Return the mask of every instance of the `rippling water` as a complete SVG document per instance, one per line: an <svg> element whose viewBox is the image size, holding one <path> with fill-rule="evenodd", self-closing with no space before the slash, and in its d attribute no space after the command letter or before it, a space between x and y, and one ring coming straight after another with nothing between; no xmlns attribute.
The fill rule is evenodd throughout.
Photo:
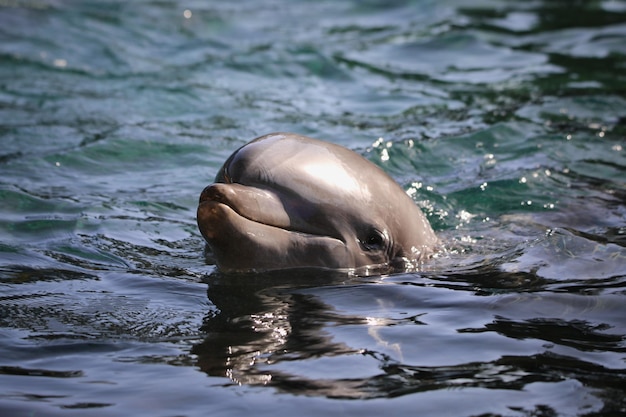
<svg viewBox="0 0 626 417"><path fill-rule="evenodd" d="M626 414L626 19L625 1L356 1L246 1L228 2L0 0L0 385L0 409L6 415L228 415L341 415L570 416L614 416ZM422 273L363 278L295 274L244 279L220 276L203 252L204 246L194 221L197 197L235 147L271 131L293 131L345 145L373 160L398 180L424 210L447 247Z"/></svg>

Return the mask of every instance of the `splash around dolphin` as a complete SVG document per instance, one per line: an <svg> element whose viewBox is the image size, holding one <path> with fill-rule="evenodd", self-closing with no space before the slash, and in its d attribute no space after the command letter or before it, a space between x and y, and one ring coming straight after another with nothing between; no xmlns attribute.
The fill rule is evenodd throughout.
<svg viewBox="0 0 626 417"><path fill-rule="evenodd" d="M357 275L366 275L415 270L432 254L438 243L437 238L425 216L403 189L379 167L351 150L338 145L291 133L274 133L257 138L235 151L226 161L216 176L215 183L206 187L200 196L196 219L201 233L213 252L218 269L224 273L243 273L266 272L296 268L315 268L335 270Z"/></svg>

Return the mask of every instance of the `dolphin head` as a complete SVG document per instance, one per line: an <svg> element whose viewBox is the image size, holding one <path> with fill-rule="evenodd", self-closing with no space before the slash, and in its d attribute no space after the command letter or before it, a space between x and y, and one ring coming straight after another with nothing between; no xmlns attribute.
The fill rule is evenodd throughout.
<svg viewBox="0 0 626 417"><path fill-rule="evenodd" d="M200 197L197 215L199 229L214 253L218 268L224 272L259 272L292 268L325 268L363 274L413 269L431 253L438 240L424 215L399 185L377 166L354 152L337 145L294 134L276 133L258 138L235 151L219 171L214 184L205 188Z"/></svg>

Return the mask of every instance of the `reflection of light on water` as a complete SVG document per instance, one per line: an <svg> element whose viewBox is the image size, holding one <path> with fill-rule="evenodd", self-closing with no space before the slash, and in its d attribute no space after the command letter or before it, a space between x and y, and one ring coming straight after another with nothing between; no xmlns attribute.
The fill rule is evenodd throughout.
<svg viewBox="0 0 626 417"><path fill-rule="evenodd" d="M374 148L380 149L380 157L381 161L385 162L389 160L390 158L388 149L392 147L393 146L393 142L389 141L385 141L384 138L380 137L372 144L373 149ZM411 147L412 145L412 141L410 145Z"/></svg>
<svg viewBox="0 0 626 417"><path fill-rule="evenodd" d="M461 241L459 242L473 244L477 242L477 240L471 236L467 235L468 236L461 236L459 240Z"/></svg>
<svg viewBox="0 0 626 417"><path fill-rule="evenodd" d="M483 166L487 168L490 168L496 165L497 162L495 158L494 154L490 153L485 155L484 156L484 162Z"/></svg>
<svg viewBox="0 0 626 417"><path fill-rule="evenodd" d="M409 196L413 197L417 192L417 190L419 190L423 188L427 191L431 192L435 190L433 186L426 186L421 182L413 182L406 192Z"/></svg>
<svg viewBox="0 0 626 417"><path fill-rule="evenodd" d="M265 385L271 382L272 376L268 374L258 375L253 376L255 377L250 377L250 375L246 375L246 378L242 379L237 376L234 371L238 369L229 368L226 372L226 377L233 381L238 385L251 384L256 384Z"/></svg>
<svg viewBox="0 0 626 417"><path fill-rule="evenodd" d="M288 324L288 319L286 315L279 315L272 313L266 313L261 315L252 315L251 318L254 323L252 327L255 332L271 332L272 336L277 342L282 343L286 342L286 338L292 329L284 327L276 326L277 322Z"/></svg>
<svg viewBox="0 0 626 417"><path fill-rule="evenodd" d="M368 327L367 333L376 341L376 343L384 348L393 352L397 355L398 360L403 360L402 350L400 343L391 343L385 340L384 339L380 332L395 321L385 318L369 317L365 317L365 321ZM379 299L379 303L383 308L381 301Z"/></svg>
<svg viewBox="0 0 626 417"><path fill-rule="evenodd" d="M406 190L406 194L413 199L416 204L424 211L429 215L438 217L439 219L443 219L447 217L449 213L444 209L437 209L433 201L428 199L421 200L417 200L418 190L424 189L429 192L434 192L434 186L426 186L421 182L413 182L410 187Z"/></svg>
<svg viewBox="0 0 626 417"><path fill-rule="evenodd" d="M370 326L379 326L385 324L383 319L378 318L374 317L366 317L365 320L366 320L366 324Z"/></svg>
<svg viewBox="0 0 626 417"><path fill-rule="evenodd" d="M251 328L254 332L262 335L262 340L260 340L258 345L263 347L262 350L257 349L252 351L248 351L249 346L234 346L232 345L228 347L228 357L225 362L226 366L226 376L238 385L250 384L255 385L265 385L271 382L273 376L269 373L262 373L251 370L260 364L269 364L271 355L282 347L287 341L288 336L291 332L291 328L287 314L281 314L273 312L268 312L261 314L253 314L249 316L252 322Z"/></svg>
<svg viewBox="0 0 626 417"><path fill-rule="evenodd" d="M473 214L465 210L461 210L455 217L459 219L459 223L456 227L457 229L469 223L476 215Z"/></svg>

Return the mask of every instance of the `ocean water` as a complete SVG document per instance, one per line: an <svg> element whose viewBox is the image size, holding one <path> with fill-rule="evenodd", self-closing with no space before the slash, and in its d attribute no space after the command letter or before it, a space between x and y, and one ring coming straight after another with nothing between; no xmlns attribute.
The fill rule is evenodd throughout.
<svg viewBox="0 0 626 417"><path fill-rule="evenodd" d="M626 1L371 0L313 1L140 1L0 0L0 414L16 416L382 415L463 416L622 416L626 407ZM274 131L292 131L348 146L381 166L397 180L425 212L446 247L418 273L362 278L320 273L228 278L216 271L195 224L196 199L231 152L254 137Z"/></svg>

